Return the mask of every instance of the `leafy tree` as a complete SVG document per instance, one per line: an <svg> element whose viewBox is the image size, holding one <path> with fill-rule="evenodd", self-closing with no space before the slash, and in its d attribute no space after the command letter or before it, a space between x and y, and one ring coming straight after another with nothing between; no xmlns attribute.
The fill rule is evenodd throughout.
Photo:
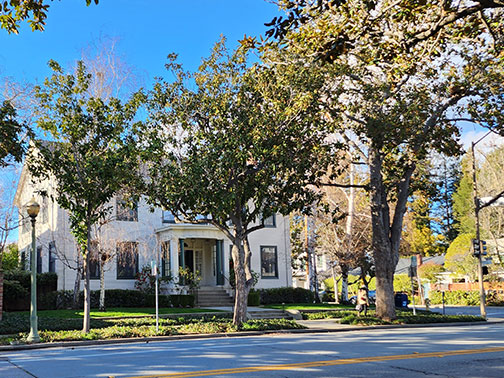
<svg viewBox="0 0 504 378"><path fill-rule="evenodd" d="M8 33L18 33L21 22L27 20L33 31L37 30L41 31L44 30L48 10L50 6L48 0L8 0L0 4L0 27L7 30ZM84 0L88 6L93 2L98 5L99 0Z"/></svg>
<svg viewBox="0 0 504 378"><path fill-rule="evenodd" d="M19 268L19 252L16 244L11 243L6 247L2 257L2 269L6 271L15 270Z"/></svg>
<svg viewBox="0 0 504 378"><path fill-rule="evenodd" d="M374 260L376 265L377 295L377 315L385 320L395 318L393 281L395 267L398 262L404 215L412 187L413 175L417 167L433 151L450 156L459 153L457 120L467 119L503 131L504 89L501 45L504 32L502 21L504 3L494 2L460 4L456 1L415 3L384 0L376 2L352 0L332 6L335 2L287 1L280 3L289 12L299 12L298 23L286 24L280 43L288 52L288 60L293 56L324 65L332 93L327 100L333 108L328 113L339 126L341 137L358 150L362 159L369 167ZM244 44L255 45L255 40L245 39ZM266 50L274 43L269 42L261 47Z"/></svg>
<svg viewBox="0 0 504 378"><path fill-rule="evenodd" d="M143 94L135 93L125 105L119 100L111 97L106 103L101 99L88 95L88 89L93 77L87 73L84 63L78 62L75 74L65 74L60 66L51 60L49 64L54 73L43 85L35 88L36 96L40 102L37 126L46 132L55 140L48 142L39 140L33 141L36 149L30 156L29 167L35 179L45 179L53 177L56 182L54 200L69 213L71 231L75 238L83 256L84 290L84 313L83 332L89 332L90 297L89 268L89 260L92 239L91 235L92 227L107 216L111 209L109 202L118 191L124 188L137 164L130 132L138 107L142 104Z"/></svg>
<svg viewBox="0 0 504 378"><path fill-rule="evenodd" d="M440 234L444 235L444 242L445 246L455 239L458 233L458 222L454 214L454 195L461 178L460 162L458 158L449 158L445 156L441 156L433 160L434 166L434 180L436 187L436 194L433 198L433 205L431 211L435 218L436 228Z"/></svg>
<svg viewBox="0 0 504 378"><path fill-rule="evenodd" d="M427 196L420 192L416 192L413 196L408 208L408 212L405 216L405 231L403 237L403 241L401 249L405 255L409 255L420 254L424 256L429 256L441 254L445 251L444 240L443 235L435 234L432 228L433 219L430 215L431 209L431 201Z"/></svg>
<svg viewBox="0 0 504 378"><path fill-rule="evenodd" d="M478 275L478 266L477 259L473 256L472 247L472 239L474 238L474 234L461 234L450 244L445 257L445 269L462 276L468 276L472 283L475 281Z"/></svg>
<svg viewBox="0 0 504 378"><path fill-rule="evenodd" d="M316 181L325 171L328 159L328 146L324 144L325 134L317 127L326 123L317 112L323 104L323 95L320 90L322 77L314 74L313 67L301 65L263 67L256 65L248 67L246 54L242 49L228 55L223 41L217 43L211 56L203 61L196 73L185 72L172 55L167 66L173 74L174 80L170 82L159 80L150 95L149 120L139 134L146 167L146 179L144 191L152 205L163 207L191 222L210 222L232 241L232 256L235 274L236 292L233 323L239 325L246 319L247 295L254 281L250 265L251 252L247 238L251 233L264 227L261 220L277 213L286 215L312 204L319 195L308 184ZM199 220L198 215L206 216L208 220Z"/></svg>
<svg viewBox="0 0 504 378"><path fill-rule="evenodd" d="M444 267L443 266L431 263L427 263L418 267L418 274L422 280L424 280L431 283L436 283L438 280L438 275L445 271Z"/></svg>
<svg viewBox="0 0 504 378"><path fill-rule="evenodd" d="M462 234L475 233L475 218L473 186L471 155L467 153L463 158L461 163L462 171L462 175L459 183L453 196L453 203L454 215L457 222L458 231Z"/></svg>
<svg viewBox="0 0 504 378"><path fill-rule="evenodd" d="M504 170L504 146L491 146L488 152L482 154L483 159L478 170L477 182L478 184L478 197L493 197L498 195L503 190L502 179L502 173ZM489 206L482 209L479 213L481 232L481 237L488 240L488 244L489 254L495 257L495 262L502 267L504 266L504 245L503 241L504 233L504 207L500 206Z"/></svg>
<svg viewBox="0 0 504 378"><path fill-rule="evenodd" d="M23 156L25 149L25 145L22 140L23 134L26 130L24 126L16 121L16 111L9 101L4 101L0 107L0 168L3 168L13 162L20 162Z"/></svg>

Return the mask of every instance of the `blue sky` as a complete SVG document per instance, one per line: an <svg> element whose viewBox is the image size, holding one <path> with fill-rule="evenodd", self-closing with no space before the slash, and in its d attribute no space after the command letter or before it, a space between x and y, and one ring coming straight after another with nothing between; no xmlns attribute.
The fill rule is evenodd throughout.
<svg viewBox="0 0 504 378"><path fill-rule="evenodd" d="M278 12L276 5L263 0L100 0L99 5L85 6L85 0L56 0L50 3L45 32L32 32L28 24L23 25L18 35L8 34L4 29L0 29L0 84L7 77L11 80L21 83L42 83L45 77L52 74L46 63L51 59L56 60L64 67L71 67L81 56L81 52L91 43L96 43L101 38L118 38L118 51L122 59L140 73L143 84L148 87L152 82L154 77L165 75L166 56L172 52L179 54L179 60L187 70L195 70L201 62L201 58L209 55L214 44L223 35L227 38L229 47L236 47L245 34L255 36L263 35L267 28L264 23L270 21ZM17 181L19 172L12 169L0 171L0 177L5 191L0 194L9 204L14 193L13 181ZM17 239L17 232L12 232L9 239L13 241Z"/></svg>
<svg viewBox="0 0 504 378"><path fill-rule="evenodd" d="M22 82L41 82L50 72L47 66L47 61L52 58L67 68L80 57L82 49L102 36L119 37L119 50L125 61L143 73L148 84L153 77L164 75L164 66L168 53L174 52L179 54L179 58L186 69L195 70L203 57L209 55L210 50L221 34L227 37L229 46L234 47L237 40L243 38L244 34L256 36L263 34L268 29L263 25L278 14L277 6L263 0L100 0L99 5L85 6L85 0L63 0L51 2L45 32L32 32L28 25L24 25L18 35L8 34L2 29L0 33L0 78L7 76Z"/></svg>

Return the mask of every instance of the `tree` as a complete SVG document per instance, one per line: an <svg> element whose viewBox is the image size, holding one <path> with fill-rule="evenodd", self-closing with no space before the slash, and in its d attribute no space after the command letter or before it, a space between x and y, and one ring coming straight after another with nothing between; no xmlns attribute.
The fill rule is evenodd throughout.
<svg viewBox="0 0 504 378"><path fill-rule="evenodd" d="M501 174L504 169L504 146L491 146L486 153L480 153L482 160L477 171L478 197L493 197L499 194L503 190ZM482 238L488 240L489 248L489 254L495 256L495 260L502 268L504 265L504 256L503 252L504 244L504 207L500 206L488 206L480 210L479 214Z"/></svg>
<svg viewBox="0 0 504 378"><path fill-rule="evenodd" d="M461 164L462 175L453 195L453 202L454 216L457 221L458 232L462 234L475 233L475 214L473 194L473 185L471 155L467 153L463 158Z"/></svg>
<svg viewBox="0 0 504 378"><path fill-rule="evenodd" d="M347 154L346 159L340 158L340 168L329 171L322 190L324 196L321 201L320 208L316 215L317 229L317 247L320 252L325 254L341 275L342 286L341 295L341 301L345 303L348 299L348 277L349 271L355 268L360 268L362 284L368 285L368 275L373 275L371 270L372 264L369 264L368 255L371 250L371 230L370 215L367 210L369 205L366 193L362 190L357 191L353 185L364 185L368 179L364 172L356 172L355 166L352 162L352 154Z"/></svg>
<svg viewBox="0 0 504 378"><path fill-rule="evenodd" d="M445 257L445 269L459 275L468 277L471 282L473 282L477 279L478 273L478 267L477 258L473 257L472 244L472 239L474 238L474 234L461 234L450 244Z"/></svg>
<svg viewBox="0 0 504 378"><path fill-rule="evenodd" d="M241 49L229 55L222 41L217 43L211 56L203 61L198 71L192 74L184 71L171 54L167 67L173 73L174 81L158 81L150 95L149 108L149 120L139 134L145 168L144 191L151 205L159 206L191 222L209 222L222 231L232 243L232 256L235 274L236 290L233 323L239 325L246 320L247 297L254 280L249 264L251 253L247 237L253 232L264 227L261 221L276 213L287 215L294 211L303 209L318 198L318 194L308 184L316 181L325 171L329 148L324 142L325 134L317 127L326 123L317 110L322 106L321 77L314 73L312 67L300 65L262 67L258 65L248 66L246 53ZM198 215L206 216L207 220L199 220Z"/></svg>
<svg viewBox="0 0 504 378"><path fill-rule="evenodd" d="M299 12L299 22L286 23L280 44L287 50L289 55L324 65L328 83L334 90L327 100L332 108L329 114L340 127L341 137L356 149L369 168L373 243L377 288L377 315L384 319L395 319L393 279L395 267L398 262L404 215L411 190L412 177L418 165L433 151L450 156L459 153L457 121L468 119L502 131L502 113L504 95L501 44L504 27L501 22L503 4L499 2L470 3L462 5L454 1L413 3L384 0L376 2L353 0L344 3L332 2L285 1L280 4L291 12ZM269 42L262 48L267 50L273 43ZM326 4L325 9L313 4ZM284 27L274 22L274 27Z"/></svg>
<svg viewBox="0 0 504 378"><path fill-rule="evenodd" d="M455 239L458 233L458 224L454 214L454 194L461 179L460 162L459 158L449 158L445 156L438 156L433 159L434 171L434 181L436 185L436 194L433 199L432 213L436 220L436 228L440 234L444 235L444 243L446 246Z"/></svg>
<svg viewBox="0 0 504 378"><path fill-rule="evenodd" d="M89 260L92 239L91 235L92 227L107 216L111 209L108 204L115 194L125 186L137 166L130 132L138 109L145 97L140 93L134 93L125 105L119 99L111 98L106 101L88 95L88 89L93 78L87 71L83 63L78 62L75 74L65 74L60 66L52 60L48 63L54 73L43 85L35 88L35 92L40 104L37 125L55 140L50 142L34 140L35 147L28 162L30 170L36 180L54 177L56 184L54 200L69 213L71 231L75 238L83 257L84 291L84 311L83 332L89 332L90 306Z"/></svg>
<svg viewBox="0 0 504 378"><path fill-rule="evenodd" d="M18 33L21 22L27 20L33 31L38 30L43 32L45 25L45 20L47 17L47 13L50 6L48 0L9 0L0 5L0 27L7 30L8 33ZM88 6L93 2L98 5L99 0L84 0Z"/></svg>
<svg viewBox="0 0 504 378"><path fill-rule="evenodd" d="M25 152L25 145L22 138L26 128L16 120L16 111L9 101L4 101L0 107L0 168L6 167L6 166L15 162L20 162Z"/></svg>

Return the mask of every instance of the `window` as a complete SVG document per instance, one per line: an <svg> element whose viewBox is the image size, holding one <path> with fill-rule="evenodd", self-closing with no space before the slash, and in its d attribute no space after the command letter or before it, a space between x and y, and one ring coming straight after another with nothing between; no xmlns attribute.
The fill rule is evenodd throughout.
<svg viewBox="0 0 504 378"><path fill-rule="evenodd" d="M22 229L22 234L28 233L30 230L30 220L28 215L27 214L19 213L19 217Z"/></svg>
<svg viewBox="0 0 504 378"><path fill-rule="evenodd" d="M262 223L264 226L265 227L269 227L273 228L276 227L276 219L275 214L272 214L271 216L262 219Z"/></svg>
<svg viewBox="0 0 504 378"><path fill-rule="evenodd" d="M21 270L27 270L27 266L26 251L22 251L21 253L20 262L20 266Z"/></svg>
<svg viewBox="0 0 504 378"><path fill-rule="evenodd" d="M55 242L53 241L49 243L49 248L48 246L49 252L49 262L48 271L51 272L55 272L56 256L56 249Z"/></svg>
<svg viewBox="0 0 504 378"><path fill-rule="evenodd" d="M138 247L136 242L122 242L117 244L117 279L134 279L138 271Z"/></svg>
<svg viewBox="0 0 504 378"><path fill-rule="evenodd" d="M37 273L42 273L42 247L38 246L40 247L37 247L36 262L37 260Z"/></svg>
<svg viewBox="0 0 504 378"><path fill-rule="evenodd" d="M278 278L277 257L277 246L261 246L261 278Z"/></svg>
<svg viewBox="0 0 504 378"><path fill-rule="evenodd" d="M41 223L44 224L48 223L48 206L49 208L48 201L49 203L47 195L43 195L45 196L42 196L42 203L40 207L41 217Z"/></svg>
<svg viewBox="0 0 504 378"><path fill-rule="evenodd" d="M100 277L100 263L99 246L97 241L93 240L92 242L91 240L91 249L89 259L89 263L90 279L99 279Z"/></svg>
<svg viewBox="0 0 504 378"><path fill-rule="evenodd" d="M162 277L166 277L171 276L171 270L170 249L170 241L163 241L161 245L161 275Z"/></svg>
<svg viewBox="0 0 504 378"><path fill-rule="evenodd" d="M117 197L116 202L116 212L118 221L138 221L138 205L136 202L132 203L128 203L126 200L121 197Z"/></svg>
<svg viewBox="0 0 504 378"><path fill-rule="evenodd" d="M163 210L162 213L162 222L165 223L175 223L175 218L174 214L170 211L167 210Z"/></svg>

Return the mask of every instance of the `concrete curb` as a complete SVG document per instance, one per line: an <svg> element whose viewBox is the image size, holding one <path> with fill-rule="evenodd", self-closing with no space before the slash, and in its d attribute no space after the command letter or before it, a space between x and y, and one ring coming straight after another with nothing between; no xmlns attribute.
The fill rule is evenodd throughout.
<svg viewBox="0 0 504 378"><path fill-rule="evenodd" d="M133 343L147 343L157 341L180 340L206 339L213 338L224 338L267 335L276 334L315 333L330 333L347 332L369 330L407 328L420 328L437 327L441 326L445 327L464 326L476 326L492 324L504 324L504 320L491 320L487 321L467 322L441 323L414 324L392 325L360 326L352 326L342 325L335 323L336 328L317 328L295 329L277 330L255 331L250 331L227 333L179 335L150 337L142 338L124 338L118 339L96 340L73 341L33 344L5 345L0 347L0 351L4 352L66 347L73 347Z"/></svg>

